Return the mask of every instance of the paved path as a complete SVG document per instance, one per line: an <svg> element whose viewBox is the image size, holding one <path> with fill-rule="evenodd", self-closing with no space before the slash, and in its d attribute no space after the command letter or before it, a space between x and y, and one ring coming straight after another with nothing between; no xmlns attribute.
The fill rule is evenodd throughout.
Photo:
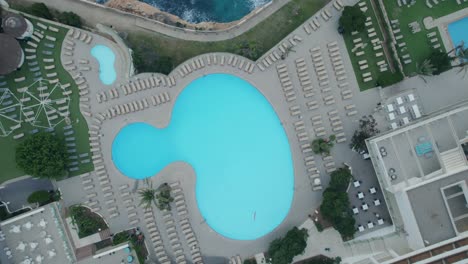
<svg viewBox="0 0 468 264"><path fill-rule="evenodd" d="M360 92L343 39L336 31L339 14L332 7L328 6L333 15L332 19L326 22L321 19L322 27L308 35L301 26L295 30L287 39L297 36L303 39L285 59L277 61L262 71L257 65L250 74L236 66L227 65L228 59L233 56L249 64L253 62L235 55L223 53L212 53L193 58L177 67L169 76L175 80L175 85L150 85L151 89L142 89L124 96L122 85L130 84L139 86L147 80L156 78L167 82L169 77L156 73L145 73L127 78L128 68L122 47L107 39L97 36L88 46L77 40L72 61L89 60L90 71L80 71L89 84L89 93L84 104L88 104L92 117L86 117L91 129L98 132L99 149L102 154L97 166L104 166L111 182L103 181L94 173L82 180L79 176L58 183L64 194L65 206L85 201L89 203L98 202L98 211L109 223L111 231L115 232L134 226L140 227L145 234L149 232L144 220L144 211L138 206L139 198L135 191L136 182L121 174L113 164L111 156L111 148L114 137L122 127L133 122L146 122L160 128L166 127L170 120L172 108L177 97L190 82L206 74L215 73L229 73L240 77L248 81L258 89L270 102L284 126L289 141L294 163L295 181L294 200L287 218L271 233L255 241L236 241L225 238L213 231L204 221L198 209L194 193L195 174L190 165L182 162L171 164L152 179L154 187L164 182L180 181L186 199L190 222L198 240L206 263L223 263L225 259L238 254L244 258L266 250L272 240L282 235L293 226L301 225L307 217L321 202L321 192L312 191L307 169L304 163L304 157L315 156L316 166L321 172L322 185L327 186L330 176L325 171L324 160L318 155L303 153L298 137L298 130L304 131L311 141L316 138L317 126L311 121L311 117L320 116L326 135L335 134L329 112L335 110L343 126L343 132L347 139L333 148L332 154L336 167L341 167L344 161L352 165L354 176L374 186L378 185L372 165L350 150L348 144L361 116L370 114L381 115L375 112L376 104L383 99L408 88L421 87L421 93L436 94L426 101L434 104L433 108L442 107L439 94L447 91L445 86L434 80L437 85L421 85L421 80L413 78L393 87L387 88L381 93L376 89ZM96 44L105 44L116 52L116 69L119 77L112 86L101 85L97 72L98 63L90 56L89 49ZM148 99L162 93L168 93L171 99L169 103L149 107L134 113L119 115L97 122L96 117L113 107L139 100ZM379 243L359 244L341 248L340 253L342 257L353 257L394 249L393 245ZM321 235L312 230L307 254L322 253L321 246L312 241L319 241L323 244L339 246L341 242L336 234L330 234L331 230ZM340 88L337 73L333 66L328 44L336 41L349 84ZM321 51L325 70L330 82L327 86L320 86L316 71L317 67L311 58L310 48L317 48ZM284 65L291 80L296 99L287 102L276 69L277 65ZM298 73L296 59L304 59L306 71L310 76L315 94L309 98L305 96ZM174 259L164 223L160 214L155 216L156 222L169 257ZM466 80L456 78L452 72L440 76L446 81L452 83L456 82L460 94L466 99ZM205 61L206 66L187 74L181 74L182 67L189 65L194 69L194 59ZM344 106L354 104L358 114L351 116ZM90 178L93 185L91 189L86 191L80 188ZM297 116L291 114L291 106L299 107L301 114ZM297 129L293 124L300 120L304 121L304 129ZM151 259L156 259L153 250L154 246L148 241ZM309 109L309 103L313 100L317 101L318 109ZM218 59L217 65L208 65L208 57ZM110 218L113 206L118 208L119 215ZM352 98L345 99L342 93L346 90L352 94ZM405 241L396 240L399 247L406 247ZM334 103L325 104L324 98L333 98ZM268 56L273 51L279 51L277 46L264 56ZM186 246L184 246L186 258L190 259ZM107 100L97 101L106 93ZM123 185L128 185L124 192L119 190ZM224 55L225 61L224 66L219 62ZM111 94L119 93L117 98L111 98ZM454 95L451 100L463 99ZM128 223L140 219L134 225ZM111 197L104 197L107 192ZM75 70L71 76L77 75ZM372 233L363 236L370 237ZM349 0L350 4L356 0ZM438 87L445 87L434 91Z"/></svg>
<svg viewBox="0 0 468 264"><path fill-rule="evenodd" d="M59 11L71 11L80 15L88 25L94 27L99 23L111 26L119 30L128 31L154 32L177 38L186 40L201 41L220 41L230 39L240 35L252 28L275 12L291 0L275 0L259 13L253 16L240 25L224 31L216 32L205 32L187 31L183 29L171 26L138 16L127 13L114 9L79 0L47 0L47 5ZM18 0L17 2L27 3L44 2L43 0Z"/></svg>
<svg viewBox="0 0 468 264"><path fill-rule="evenodd" d="M324 162L319 155L304 154L301 147L305 142L298 142L298 132L293 123L303 120L305 127L301 132L308 134L310 140L314 139L317 127L311 123L311 116L321 116L323 128L327 135L334 134L328 112L335 110L343 123L344 133L348 139L334 147L332 154L336 167L341 167L344 162L352 164L354 174L364 181L374 186L378 184L370 162L363 160L349 149L347 142L356 128L358 119L362 115L371 113L380 97L376 89L360 93L343 40L336 30L339 13L328 5L334 17L328 21L321 20L322 25L319 30L309 35L300 26L288 38L298 37L302 39L285 60L279 60L263 71L256 66L251 74L236 66L228 65L229 58L233 56L249 64L256 65L250 61L232 54L214 53L193 58L177 67L169 76L175 79L176 85L163 85L125 95L121 85L141 83L151 78L168 79L164 75L153 73L140 74L129 78L125 77L125 59L121 47L103 38L96 36L91 44L86 45L77 40L72 61L89 60L89 65L93 70L80 72L92 88L89 91L89 104L93 118L86 118L92 130L97 126L100 134L99 141L103 162L110 179L113 193L110 198L103 197L105 192L109 193L109 183L101 184L96 175L91 176L94 187L86 192L77 188L81 180L76 177L60 184L68 195L65 199L68 205L82 201L91 193L98 193L90 202L98 201L100 214L109 222L112 232L117 232L122 229L129 228L129 219L143 218L144 213L138 205L139 196L134 193L127 195L133 198L133 206L122 202L129 199L123 197L119 191L121 186L127 184L134 190L135 182L121 174L114 165L110 156L113 139L122 127L133 122L146 122L160 128L168 125L174 103L177 97L190 82L206 74L217 72L229 73L240 77L250 82L269 100L283 124L289 140L293 157L295 176L295 189L294 200L288 216L275 231L255 241L236 241L225 238L215 232L205 223L196 203L193 185L196 176L188 163L176 163L169 166L152 179L155 187L163 182L178 180L182 184L187 201L190 219L204 256L227 258L238 254L247 257L266 250L270 241L285 233L290 227L302 224L309 214L318 207L321 201L321 192L312 191L309 173L304 163L304 156L315 156L316 166L321 172L320 176L324 186L328 185L329 175L325 171ZM102 85L96 73L98 63L89 55L89 48L96 44L106 44L117 54L116 65L118 78L112 87ZM116 105L144 99L165 92L171 96L171 102L131 114L119 115L96 124L95 117ZM337 41L347 75L347 88L355 97L344 100L335 75L327 44ZM319 86L309 50L314 47L320 48L330 81L329 88ZM302 90L297 72L296 59L305 59L307 71L310 75L316 95L307 98ZM291 102L287 102L278 77L276 66L281 64L285 66L294 85L297 98ZM206 66L183 76L180 69L187 65L194 67L192 63L194 59L202 59ZM358 114L351 117L343 107L349 104L355 104ZM307 104L314 99L321 106L317 109L308 109ZM110 208L118 205L120 215L111 218ZM292 115L290 110L292 106L299 107L302 113L300 116ZM324 104L323 99L330 96L337 100L332 105ZM217 58L217 64L208 65L208 56ZM110 99L111 91L119 93L119 98ZM96 100L105 93L108 100L100 102ZM141 221L135 224L146 231L145 223ZM158 228L163 234L166 226L158 224ZM168 255L173 257L169 246L167 245ZM279 53L277 45L271 50ZM221 65L221 57L225 58L224 65ZM108 206L109 199L116 199ZM169 242L165 235L162 235L164 241ZM211 260L206 263L220 263ZM160 224L165 221L155 221ZM220 257L219 252L224 252Z"/></svg>

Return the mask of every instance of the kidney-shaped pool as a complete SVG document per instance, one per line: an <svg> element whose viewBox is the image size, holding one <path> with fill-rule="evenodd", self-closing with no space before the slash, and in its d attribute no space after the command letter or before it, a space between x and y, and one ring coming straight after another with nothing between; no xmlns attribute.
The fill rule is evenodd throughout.
<svg viewBox="0 0 468 264"><path fill-rule="evenodd" d="M260 92L248 82L232 75L224 74L210 74L195 80L186 87L177 98L169 126L161 130L145 123L134 123L122 128L114 140L112 147L112 158L117 168L126 176L137 179L142 179L153 176L169 164L176 161L185 161L194 168L196 175L195 193L198 207L207 224L217 232L226 237L239 240L251 240L256 239L270 232L282 222L287 215L293 199L294 173L289 143L284 129L272 106Z"/></svg>

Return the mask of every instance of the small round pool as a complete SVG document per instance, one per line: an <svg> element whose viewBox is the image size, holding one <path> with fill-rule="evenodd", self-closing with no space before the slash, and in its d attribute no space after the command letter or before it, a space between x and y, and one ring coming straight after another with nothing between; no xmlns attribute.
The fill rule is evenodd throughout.
<svg viewBox="0 0 468 264"><path fill-rule="evenodd" d="M113 51L108 47L104 45L95 45L91 50L91 55L96 58L99 64L99 77L102 83L106 85L111 85L116 79L116 73L114 64L115 62L115 55Z"/></svg>
<svg viewBox="0 0 468 264"><path fill-rule="evenodd" d="M191 82L181 93L175 103L170 124L166 129L158 129L146 123L134 123L123 127L114 140L112 147L112 158L117 168L126 176L137 179L141 179L153 176L169 164L176 161L185 161L194 168L196 175L195 195L198 207L207 224L218 233L228 238L240 240L251 240L256 239L270 232L282 222L287 215L292 202L294 181L293 166L289 143L285 131L273 108L262 94L254 87L243 79L227 74L210 74Z"/></svg>

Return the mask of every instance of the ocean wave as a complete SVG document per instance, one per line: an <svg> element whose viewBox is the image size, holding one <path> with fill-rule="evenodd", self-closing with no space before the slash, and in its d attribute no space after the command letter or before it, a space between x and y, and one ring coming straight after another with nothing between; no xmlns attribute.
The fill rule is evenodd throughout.
<svg viewBox="0 0 468 264"><path fill-rule="evenodd" d="M272 1L273 0L248 0L248 1L250 4L252 8L252 10L253 10L266 4Z"/></svg>
<svg viewBox="0 0 468 264"><path fill-rule="evenodd" d="M210 19L204 14L197 11L193 9L186 9L182 12L181 17L182 19L190 23L198 23L202 21L209 21Z"/></svg>
<svg viewBox="0 0 468 264"><path fill-rule="evenodd" d="M147 3L161 10L178 16L190 23L197 23L210 21L217 22L230 22L241 18L249 13L253 10L266 4L272 0L232 0L228 2L224 0L138 0Z"/></svg>

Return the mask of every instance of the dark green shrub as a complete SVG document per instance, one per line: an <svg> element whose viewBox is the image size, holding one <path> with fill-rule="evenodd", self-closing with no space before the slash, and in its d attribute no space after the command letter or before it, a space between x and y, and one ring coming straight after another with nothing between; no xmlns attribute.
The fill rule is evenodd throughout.
<svg viewBox="0 0 468 264"><path fill-rule="evenodd" d="M57 20L61 23L71 26L79 28L83 27L82 26L81 17L76 14L72 12L63 12L57 14Z"/></svg>
<svg viewBox="0 0 468 264"><path fill-rule="evenodd" d="M47 6L43 3L33 3L30 7L30 13L35 16L50 20L53 20L53 17L50 11Z"/></svg>
<svg viewBox="0 0 468 264"><path fill-rule="evenodd" d="M52 134L43 132L31 136L16 147L16 162L18 167L22 169L25 173L34 177L44 178L59 179L66 175L66 150L64 142L60 139Z"/></svg>
<svg viewBox="0 0 468 264"><path fill-rule="evenodd" d="M46 204L51 201L51 196L49 192L45 190L38 190L40 191L33 192L27 199L28 203L32 204L37 203L40 205L42 205Z"/></svg>

